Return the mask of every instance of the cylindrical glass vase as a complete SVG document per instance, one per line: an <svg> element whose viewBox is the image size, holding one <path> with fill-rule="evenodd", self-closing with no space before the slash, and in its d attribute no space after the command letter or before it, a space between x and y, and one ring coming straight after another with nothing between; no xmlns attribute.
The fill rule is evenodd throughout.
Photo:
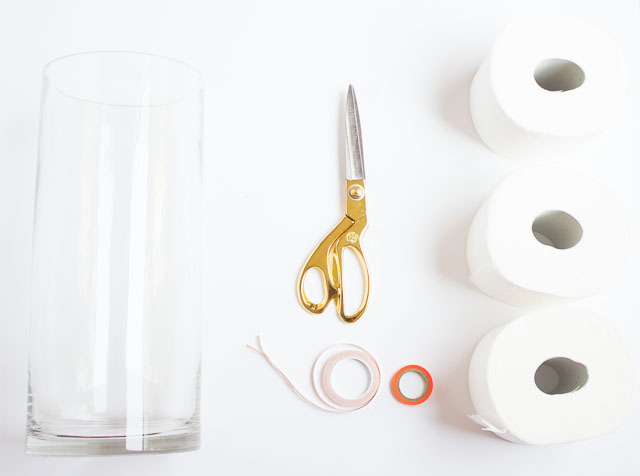
<svg viewBox="0 0 640 476"><path fill-rule="evenodd" d="M94 52L59 58L45 67L42 98L33 245L27 437L28 454L84 455L182 451L199 448L199 413L201 276L202 78L196 70L183 63L159 56L125 52Z"/></svg>

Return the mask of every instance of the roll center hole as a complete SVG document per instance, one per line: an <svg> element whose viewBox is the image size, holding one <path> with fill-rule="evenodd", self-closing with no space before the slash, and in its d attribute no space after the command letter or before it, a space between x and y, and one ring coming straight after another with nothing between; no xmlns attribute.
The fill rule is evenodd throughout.
<svg viewBox="0 0 640 476"><path fill-rule="evenodd" d="M557 249L566 249L571 248L577 244L581 239L583 235L583 230L579 222L573 216L563 211L557 210L553 210L542 213L536 217L532 225L532 231L535 238L544 245L553 247Z"/></svg>
<svg viewBox="0 0 640 476"><path fill-rule="evenodd" d="M404 373L399 379L398 384L399 389L403 396L409 399L416 399L424 395L427 390L427 384L422 376L416 372L409 371Z"/></svg>
<svg viewBox="0 0 640 476"><path fill-rule="evenodd" d="M588 377L587 367L580 363L564 357L556 357L547 360L540 365L537 369L534 377L535 383L539 390L547 394L552 395L564 394L576 391L583 387L587 383Z"/></svg>
<svg viewBox="0 0 640 476"><path fill-rule="evenodd" d="M346 399L356 399L363 396L370 386L370 378L368 369L363 363L355 359L348 358L337 362L331 373L331 385L340 396Z"/></svg>
<svg viewBox="0 0 640 476"><path fill-rule="evenodd" d="M546 59L537 64L534 71L534 78L537 84L544 89L550 91L567 91L575 89L579 87L584 83L585 77L584 71L576 64L568 60L555 58L551 59Z"/></svg>

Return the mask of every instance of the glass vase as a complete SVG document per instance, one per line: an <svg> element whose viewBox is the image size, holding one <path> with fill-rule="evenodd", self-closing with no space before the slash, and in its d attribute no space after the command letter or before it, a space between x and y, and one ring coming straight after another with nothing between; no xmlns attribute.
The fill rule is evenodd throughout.
<svg viewBox="0 0 640 476"><path fill-rule="evenodd" d="M200 376L202 129L202 77L195 69L181 62L158 56L126 52L95 52L67 56L51 62L44 70L41 110L33 244L27 435L28 454L85 455L181 451L199 448L200 420L199 380Z"/></svg>

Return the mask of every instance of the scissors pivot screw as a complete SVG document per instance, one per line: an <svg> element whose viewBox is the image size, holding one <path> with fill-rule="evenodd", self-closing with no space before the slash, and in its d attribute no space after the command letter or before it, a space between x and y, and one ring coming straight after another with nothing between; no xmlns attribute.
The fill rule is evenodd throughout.
<svg viewBox="0 0 640 476"><path fill-rule="evenodd" d="M346 236L347 241L352 244L356 243L358 239L358 234L354 232L349 232Z"/></svg>
<svg viewBox="0 0 640 476"><path fill-rule="evenodd" d="M361 200L364 196L364 189L359 185L353 185L349 190L349 197L355 200Z"/></svg>

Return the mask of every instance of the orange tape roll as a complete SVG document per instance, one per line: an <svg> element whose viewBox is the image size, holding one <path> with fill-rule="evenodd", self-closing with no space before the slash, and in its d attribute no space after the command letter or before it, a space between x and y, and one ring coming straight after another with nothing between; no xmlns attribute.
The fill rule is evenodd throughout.
<svg viewBox="0 0 640 476"><path fill-rule="evenodd" d="M391 389L396 399L402 403L409 405L417 405L426 401L431 395L433 388L433 381L431 376L427 370L417 365L407 365L396 372L391 381ZM412 372L416 373L422 377L425 383L425 388L422 394L416 398L410 398L405 396L400 389L399 382L402 376L408 372Z"/></svg>

